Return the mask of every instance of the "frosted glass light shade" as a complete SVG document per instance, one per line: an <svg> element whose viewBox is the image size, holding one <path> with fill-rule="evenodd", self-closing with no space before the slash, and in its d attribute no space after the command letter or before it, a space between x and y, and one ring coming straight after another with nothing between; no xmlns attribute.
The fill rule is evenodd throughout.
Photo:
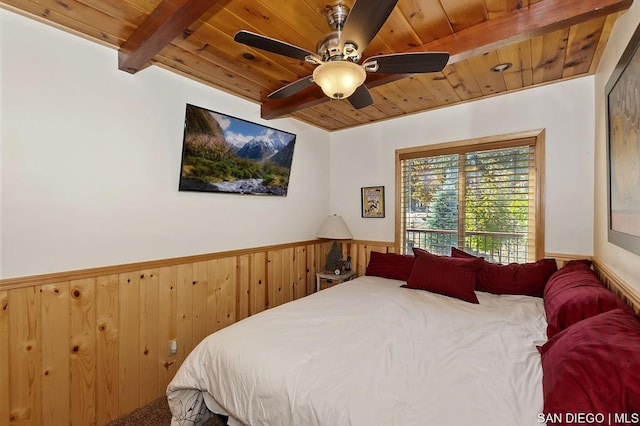
<svg viewBox="0 0 640 426"><path fill-rule="evenodd" d="M318 238L334 239L352 239L353 237L341 216L335 215L329 215L325 220L317 235Z"/></svg>
<svg viewBox="0 0 640 426"><path fill-rule="evenodd" d="M325 94L330 97L336 99L347 98L352 95L357 88L366 80L366 72L360 65L347 61L333 61L321 64L313 71L313 79L315 83L319 85Z"/></svg>

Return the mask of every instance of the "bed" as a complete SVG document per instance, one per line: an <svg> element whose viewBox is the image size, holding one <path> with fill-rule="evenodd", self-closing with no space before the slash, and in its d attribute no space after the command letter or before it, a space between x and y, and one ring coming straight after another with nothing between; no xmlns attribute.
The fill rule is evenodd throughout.
<svg viewBox="0 0 640 426"><path fill-rule="evenodd" d="M542 298L523 295L493 294L476 290L477 304L427 291L402 288L403 281L372 276L364 276L250 317L208 336L189 355L168 387L167 394L173 417L171 425L196 425L204 423L212 412L229 416L229 424L264 425L540 425L543 402L541 357L536 347L547 340L547 325Z"/></svg>

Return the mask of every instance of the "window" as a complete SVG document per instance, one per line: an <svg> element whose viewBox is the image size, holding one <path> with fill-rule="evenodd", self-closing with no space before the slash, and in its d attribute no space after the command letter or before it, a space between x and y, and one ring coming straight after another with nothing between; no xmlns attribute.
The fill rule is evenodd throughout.
<svg viewBox="0 0 640 426"><path fill-rule="evenodd" d="M527 262L544 257L543 185L544 143L544 130L406 149L396 150L396 212L398 219L396 240L402 253L411 253L412 247L419 247L439 255L449 255L452 245L496 263Z"/></svg>

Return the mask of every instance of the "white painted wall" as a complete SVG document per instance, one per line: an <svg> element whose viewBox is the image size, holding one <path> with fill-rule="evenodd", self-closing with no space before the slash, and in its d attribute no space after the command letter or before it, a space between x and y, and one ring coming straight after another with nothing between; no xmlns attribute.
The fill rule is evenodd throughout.
<svg viewBox="0 0 640 426"><path fill-rule="evenodd" d="M394 237L394 149L542 128L546 128L546 251L592 255L594 212L594 77L583 78L329 134L295 120L285 119L266 122L260 119L258 106L153 66L133 76L117 70L117 52L0 9L2 68L0 131L1 138L0 277L5 278L266 245L313 238L326 213L340 213L357 239L392 241ZM288 197L284 198L177 192L185 103L190 103L298 134ZM386 188L387 217L381 220L360 218L360 187L383 184Z"/></svg>
<svg viewBox="0 0 640 426"><path fill-rule="evenodd" d="M586 77L494 97L483 100L337 132L331 133L331 211L341 214L356 239L394 241L395 207L395 149L517 132L542 128L546 128L546 195L545 199L546 221L546 252L591 255L593 251L593 184L594 140L592 127L594 123L593 92L593 77ZM386 192L386 219L360 218L360 187L384 184Z"/></svg>
<svg viewBox="0 0 640 426"><path fill-rule="evenodd" d="M636 255L608 242L607 192L606 151L607 146L606 125L606 97L605 86L636 28L640 22L640 4L636 0L629 10L620 15L611 33L609 42L603 54L598 71L595 76L595 109L596 113L595 132L595 209L594 252L595 256L607 264L622 278L628 283L636 288L640 295L640 282L638 278L640 274L640 256Z"/></svg>
<svg viewBox="0 0 640 426"><path fill-rule="evenodd" d="M329 133L291 119L264 121L259 118L259 106L153 66L133 76L117 70L116 51L4 10L0 10L2 68L0 132L1 138L0 278L6 278L182 256L312 239L329 211ZM178 192L184 116L186 102L297 134L288 197L268 197Z"/></svg>

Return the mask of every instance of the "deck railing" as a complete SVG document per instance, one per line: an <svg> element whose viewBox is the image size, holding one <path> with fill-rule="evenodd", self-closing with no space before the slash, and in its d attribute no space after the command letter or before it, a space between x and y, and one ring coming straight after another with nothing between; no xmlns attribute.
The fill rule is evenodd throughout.
<svg viewBox="0 0 640 426"><path fill-rule="evenodd" d="M464 247L466 251L478 256L482 256L489 262L504 264L515 262L522 263L528 261L526 238L526 233L498 232L466 231L464 235ZM451 247L459 247L458 240L459 235L457 230L417 229L406 229L405 236L405 253L411 253L412 247L418 247L439 255L449 255Z"/></svg>

